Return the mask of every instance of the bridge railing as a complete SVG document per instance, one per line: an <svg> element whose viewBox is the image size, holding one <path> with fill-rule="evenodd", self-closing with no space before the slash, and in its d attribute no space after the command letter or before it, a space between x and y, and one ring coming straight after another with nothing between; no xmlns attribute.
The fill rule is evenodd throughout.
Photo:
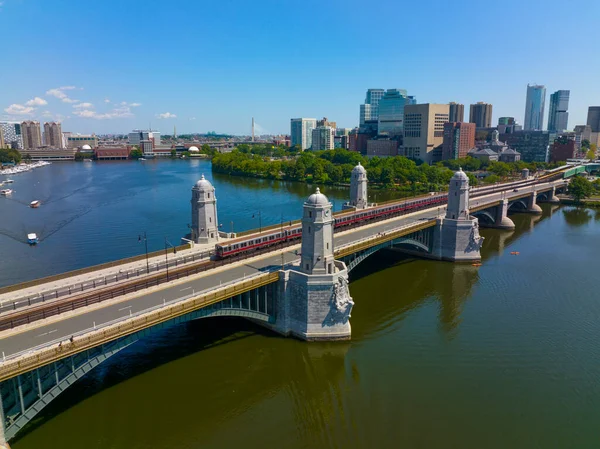
<svg viewBox="0 0 600 449"><path fill-rule="evenodd" d="M274 282L279 279L279 272L259 272L242 280L237 280L224 284L217 289L209 289L189 294L182 298L177 299L142 310L124 317L106 322L77 332L72 335L72 341L64 337L6 356L3 352L0 367L0 382L43 365L91 348L115 339L128 335L188 313L242 293Z"/></svg>

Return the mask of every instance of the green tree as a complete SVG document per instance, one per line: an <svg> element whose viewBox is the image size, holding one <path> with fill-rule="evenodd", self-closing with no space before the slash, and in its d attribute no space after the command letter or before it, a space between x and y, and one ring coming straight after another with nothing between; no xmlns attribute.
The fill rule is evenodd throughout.
<svg viewBox="0 0 600 449"><path fill-rule="evenodd" d="M21 161L21 155L17 150L11 149L0 149L0 162L3 163L12 163L10 162L17 164Z"/></svg>
<svg viewBox="0 0 600 449"><path fill-rule="evenodd" d="M172 149L170 153L172 158L176 158L177 154L175 149Z"/></svg>
<svg viewBox="0 0 600 449"><path fill-rule="evenodd" d="M580 176L575 176L569 184L568 191L570 195L576 202L580 202L582 199L590 197L594 192L594 188L593 184L584 177Z"/></svg>
<svg viewBox="0 0 600 449"><path fill-rule="evenodd" d="M77 161L83 161L85 157L83 153L79 151L77 151L74 156L74 160Z"/></svg>
<svg viewBox="0 0 600 449"><path fill-rule="evenodd" d="M141 150L137 148L135 148L131 150L130 154L130 158L133 159L138 159L143 157L143 154Z"/></svg>
<svg viewBox="0 0 600 449"><path fill-rule="evenodd" d="M589 149L591 144L589 140L587 139L583 139L581 143L582 150L583 149Z"/></svg>
<svg viewBox="0 0 600 449"><path fill-rule="evenodd" d="M483 178L483 183L490 184L492 184L500 181L502 179L497 175L493 174Z"/></svg>
<svg viewBox="0 0 600 449"><path fill-rule="evenodd" d="M590 149L586 154L586 158L591 160L595 160L596 156L596 152L594 150Z"/></svg>

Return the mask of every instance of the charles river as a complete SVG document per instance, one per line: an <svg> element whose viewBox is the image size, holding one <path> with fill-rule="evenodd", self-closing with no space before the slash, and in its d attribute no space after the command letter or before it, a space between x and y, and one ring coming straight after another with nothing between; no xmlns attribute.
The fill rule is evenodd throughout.
<svg viewBox="0 0 600 449"><path fill-rule="evenodd" d="M513 215L515 232L484 230L483 267L406 258L392 251L382 252L352 272L350 290L356 304L352 313L352 341L340 343L308 343L282 338L241 319L210 318L166 330L121 352L78 382L41 413L39 418L13 444L13 449L272 448L458 448L600 448L600 211L544 205L543 216ZM163 249L165 238L174 245L188 231L191 187L203 172L216 186L219 220L225 231L239 231L300 217L302 203L315 187L299 184L212 175L209 161L57 163L15 176L13 198L0 198L0 286L143 253L137 236L146 231L150 250ZM322 188L339 210L348 196L347 189ZM24 243L28 232L36 232L41 240L36 248ZM39 210L27 207L32 199L43 202ZM375 201L391 199L381 191Z"/></svg>

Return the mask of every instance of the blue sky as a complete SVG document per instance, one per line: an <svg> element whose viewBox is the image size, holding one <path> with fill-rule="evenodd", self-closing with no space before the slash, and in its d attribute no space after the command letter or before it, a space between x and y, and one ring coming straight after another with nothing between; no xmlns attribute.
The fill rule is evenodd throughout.
<svg viewBox="0 0 600 449"><path fill-rule="evenodd" d="M485 101L494 104L494 124L499 116L514 116L523 123L527 82L547 85L546 119L550 92L560 89L571 89L569 127L586 122L587 106L600 104L599 63L595 31L600 8L598 0L505 0L501 2L429 0L418 1L306 0L201 1L115 0L88 1L64 0L0 0L0 26L3 38L3 67L0 73L0 119L63 120L63 131L109 133L149 127L171 134L175 124L179 133L213 131L240 134L250 133L251 116L265 133L289 133L290 117L327 117L344 127L357 126L359 107L368 88L404 88L421 103L436 103Z"/></svg>

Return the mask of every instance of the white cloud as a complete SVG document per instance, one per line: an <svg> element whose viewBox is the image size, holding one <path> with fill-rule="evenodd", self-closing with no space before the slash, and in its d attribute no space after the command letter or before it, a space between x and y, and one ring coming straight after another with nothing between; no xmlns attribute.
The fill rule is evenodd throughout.
<svg viewBox="0 0 600 449"><path fill-rule="evenodd" d="M196 117L190 117L189 120L191 121L196 120Z"/></svg>
<svg viewBox="0 0 600 449"><path fill-rule="evenodd" d="M103 101L106 103L110 103L110 101L108 98Z"/></svg>
<svg viewBox="0 0 600 449"><path fill-rule="evenodd" d="M99 113L95 111L87 109L81 110L77 110L73 111L74 115L84 118L89 118L101 120L108 119L133 117L133 114L128 106L120 106L107 113Z"/></svg>
<svg viewBox="0 0 600 449"><path fill-rule="evenodd" d="M132 107L137 107L141 106L141 103L132 103L128 105Z"/></svg>
<svg viewBox="0 0 600 449"><path fill-rule="evenodd" d="M164 113L158 114L157 113L157 117L163 119L175 118L177 117L176 115L169 112Z"/></svg>
<svg viewBox="0 0 600 449"><path fill-rule="evenodd" d="M65 103L75 103L80 101L78 100L74 100L69 98L67 94L63 91L68 90L82 90L82 88L78 88L74 86L62 86L62 87L51 89L46 92L46 96L53 96L61 100Z"/></svg>
<svg viewBox="0 0 600 449"><path fill-rule="evenodd" d="M17 104L12 104L8 107L3 110L9 114L16 115L31 115L36 109L37 108L31 107L27 107L23 105Z"/></svg>
<svg viewBox="0 0 600 449"><path fill-rule="evenodd" d="M86 103L80 103L73 106L73 108L77 108L80 109L85 108L83 109L93 108L93 104L88 102L84 102Z"/></svg>
<svg viewBox="0 0 600 449"><path fill-rule="evenodd" d="M51 117L54 115L49 111L43 111L42 114L43 117Z"/></svg>
<svg viewBox="0 0 600 449"><path fill-rule="evenodd" d="M28 106L39 106L46 105L47 103L47 101L39 97L36 97L30 100L25 103Z"/></svg>

